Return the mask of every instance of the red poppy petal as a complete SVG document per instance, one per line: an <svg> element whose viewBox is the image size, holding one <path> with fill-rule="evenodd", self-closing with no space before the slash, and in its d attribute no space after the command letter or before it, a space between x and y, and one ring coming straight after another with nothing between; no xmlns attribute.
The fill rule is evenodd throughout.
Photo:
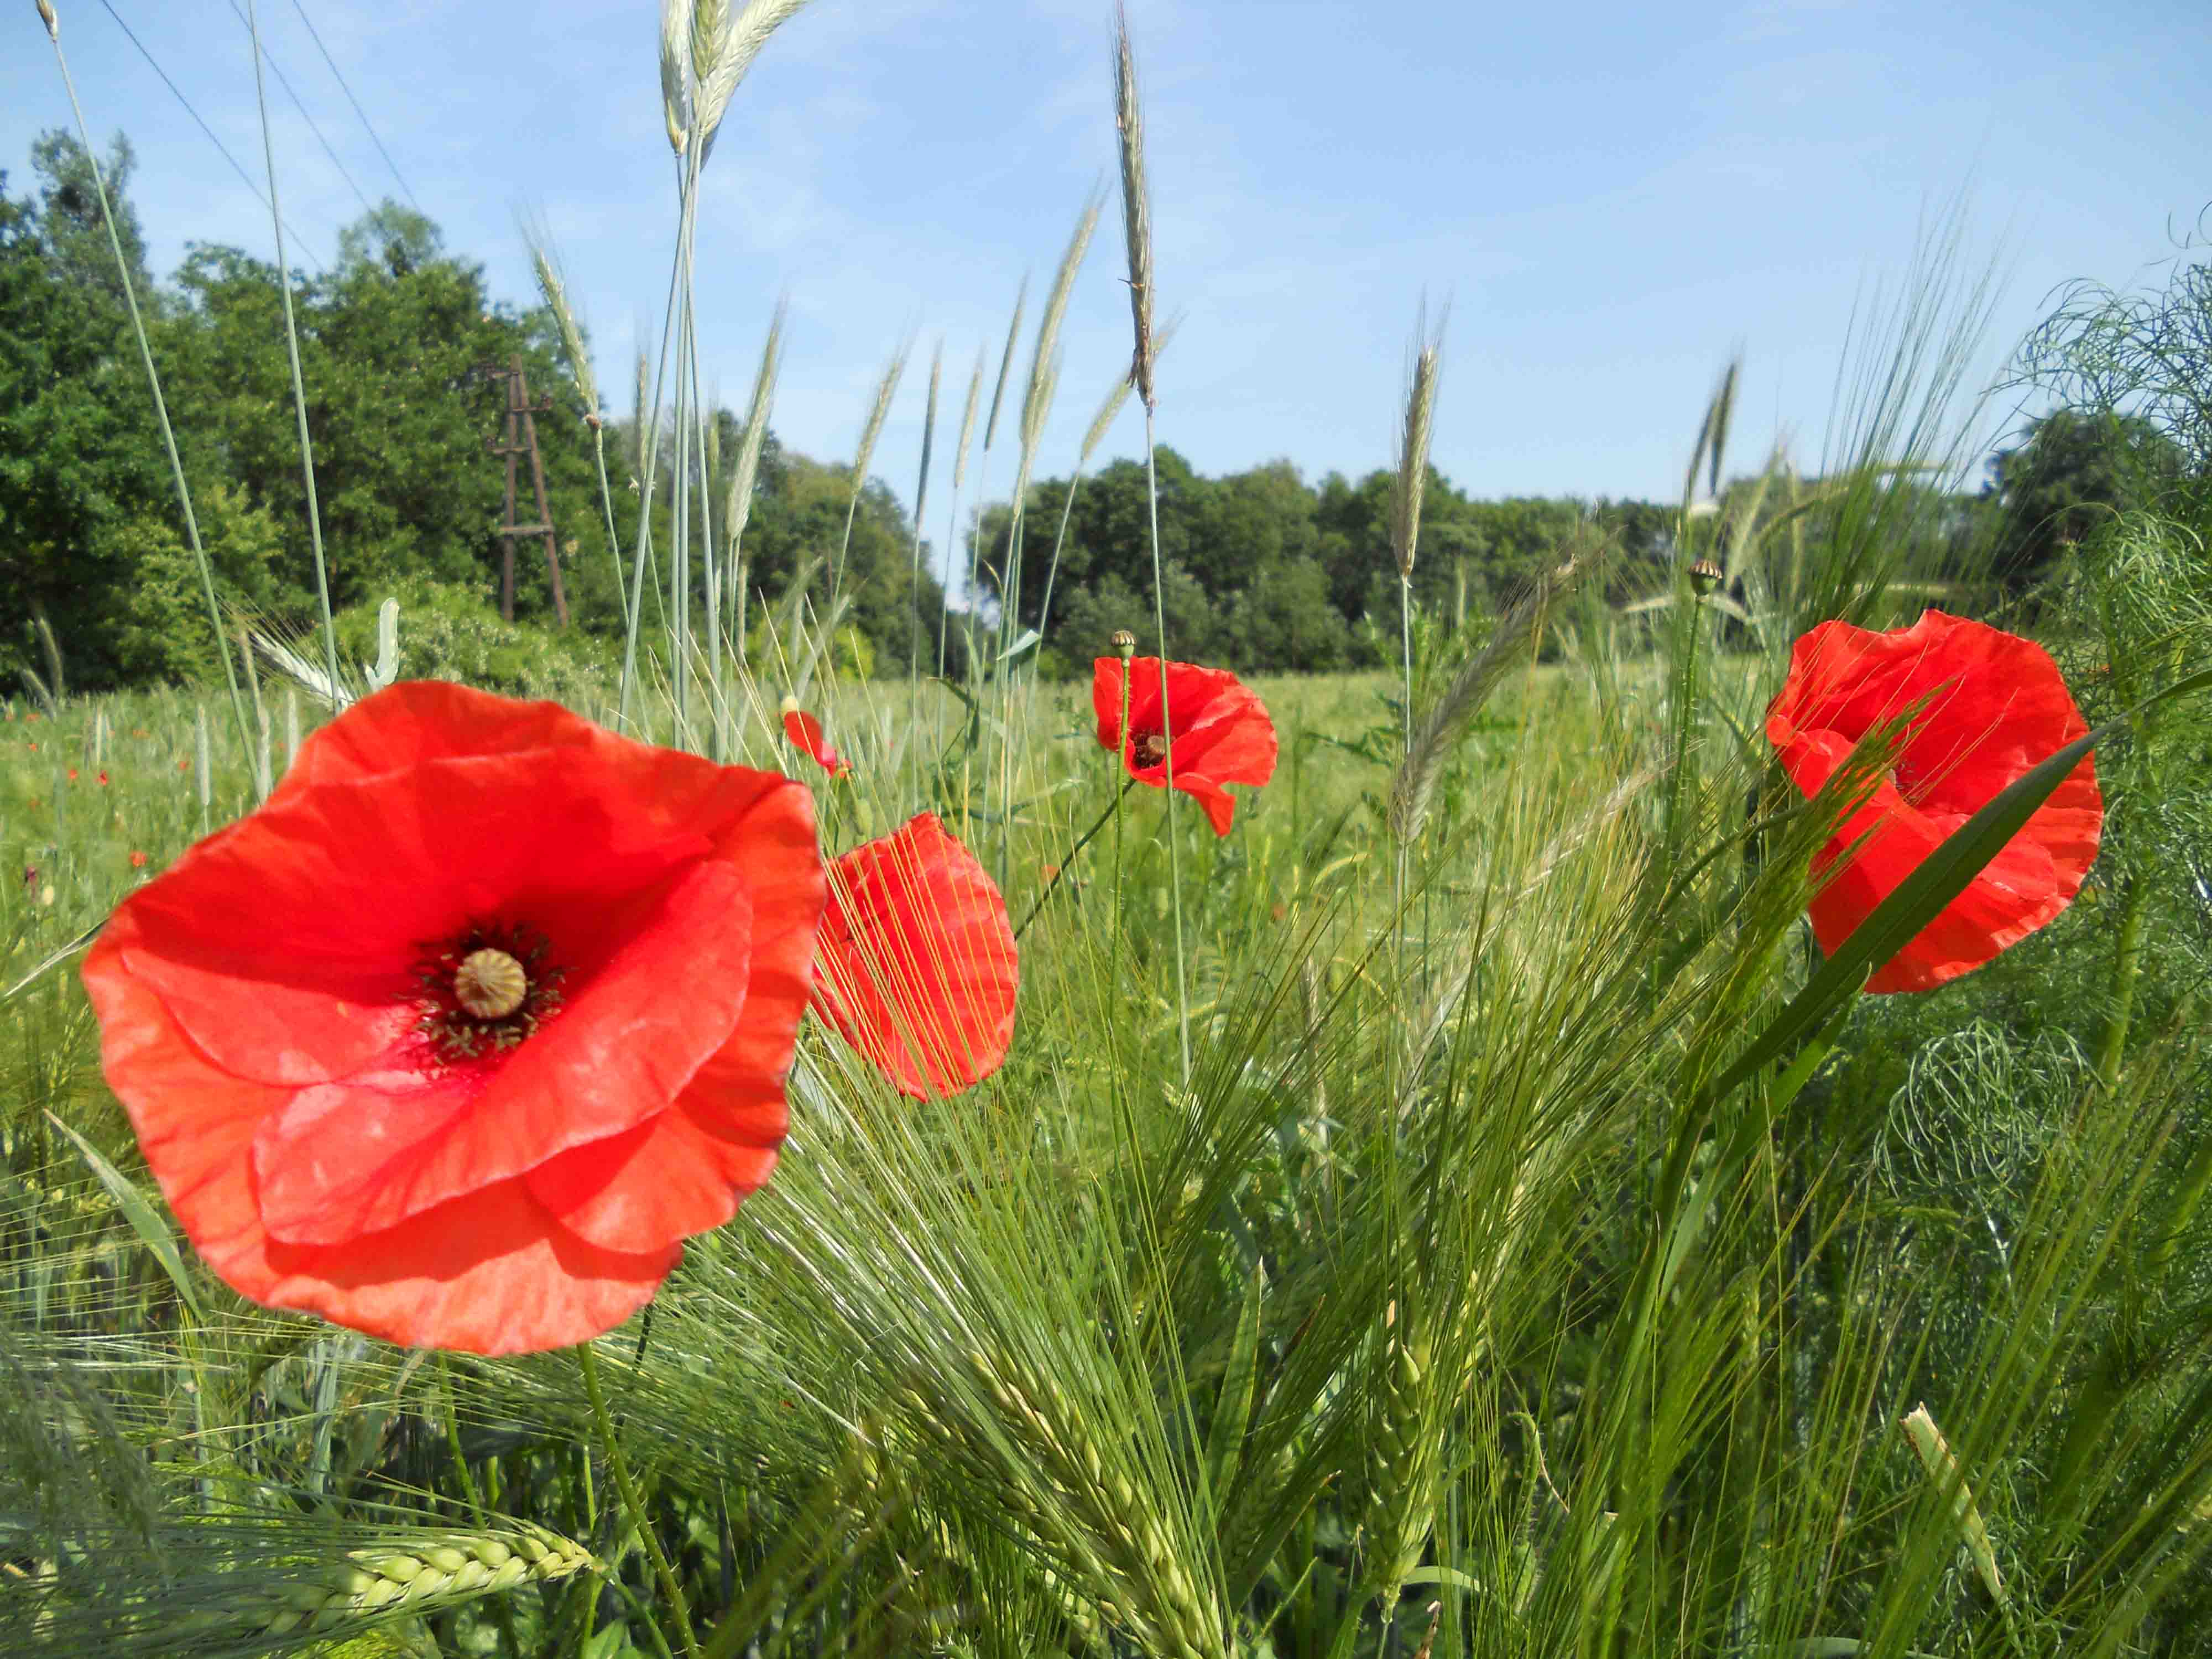
<svg viewBox="0 0 2212 1659"><path fill-rule="evenodd" d="M1895 773L1838 832L1814 863L1823 870L1864 836L1846 866L1832 873L1809 908L1817 938L1832 952L1959 826L2019 776L2087 729L2053 663L2039 646L1984 625L1930 610L1913 627L1877 635L1837 622L1820 624L1795 643L1790 677L1769 708L1766 733L1794 781L1809 797L1869 732L1919 708L1897 753ZM1928 989L1978 967L2056 917L2075 897L2095 855L2103 816L2093 762L2086 757L1972 883L1868 981L1871 993Z"/></svg>
<svg viewBox="0 0 2212 1659"><path fill-rule="evenodd" d="M353 705L339 719L310 733L270 800L272 805L313 784L352 781L408 769L424 762L583 744L606 734L561 705L548 702L522 702L445 681L413 681L397 684Z"/></svg>
<svg viewBox="0 0 2212 1659"><path fill-rule="evenodd" d="M752 957L748 997L734 1035L688 1085L672 1110L625 1136L569 1152L532 1171L532 1189L573 1231L611 1249L640 1248L645 1242L705 1231L727 1220L740 1197L766 1179L787 1125L783 1086L795 1047L797 1027L811 994L817 932L826 896L826 880L816 848L810 793L788 783L763 799L731 834L742 836L745 855L739 867L752 883Z"/></svg>
<svg viewBox="0 0 2212 1659"><path fill-rule="evenodd" d="M800 708L793 700L787 699L782 712L782 720L788 740L834 776L843 776L851 771L850 764L825 742L821 725L816 717Z"/></svg>
<svg viewBox="0 0 2212 1659"><path fill-rule="evenodd" d="M680 1256L680 1246L626 1255L594 1247L566 1234L516 1181L505 1182L417 1216L401 1227L329 1246L283 1246L269 1238L255 1206L250 1147L258 1122L288 1096L285 1088L244 1083L212 1066L125 964L134 921L120 915L88 953L82 975L101 1025L103 1070L131 1115L150 1170L202 1257L235 1291L264 1305L301 1309L402 1345L499 1353L568 1346L611 1328L647 1302Z"/></svg>
<svg viewBox="0 0 2212 1659"><path fill-rule="evenodd" d="M954 1093L988 1076L1002 1064L1011 1042L1018 981L1018 957L1001 896L981 866L933 814L924 813L893 834L856 848L836 861L831 904L822 926L817 1005L833 1025L910 1097Z"/></svg>
<svg viewBox="0 0 2212 1659"><path fill-rule="evenodd" d="M1190 795L1200 802L1217 836L1226 836L1232 825L1236 803L1226 791L1210 779L1200 775L1187 775L1178 771L1176 776L1176 788Z"/></svg>
<svg viewBox="0 0 2212 1659"><path fill-rule="evenodd" d="M1093 697L1097 742L1102 748L1111 750L1121 747L1120 726L1122 664L1118 657L1100 657L1094 659Z"/></svg>
<svg viewBox="0 0 2212 1659"><path fill-rule="evenodd" d="M1234 685L1210 705L1188 738L1178 738L1175 745L1180 775L1183 753L1189 751L1192 769L1218 782L1262 786L1273 777L1278 757L1278 739L1272 720L1257 696L1241 685Z"/></svg>
<svg viewBox="0 0 2212 1659"><path fill-rule="evenodd" d="M617 953L539 1030L501 1057L425 1075L416 1064L305 1090L264 1118L252 1144L262 1220L274 1237L298 1243L330 1243L389 1226L456 1197L521 1174L559 1153L623 1133L665 1111L733 1031L747 997L750 903L743 879L726 862L699 863L665 889L651 911L625 926Z"/></svg>
<svg viewBox="0 0 2212 1659"><path fill-rule="evenodd" d="M606 1249L647 1250L663 1240L689 1237L722 1225L773 1171L788 1123L780 1089L764 1093L754 1087L742 1066L717 1060L703 1068L690 1092L702 1102L698 1107L683 1103L622 1134L570 1150L532 1170L526 1180L532 1196L572 1232Z"/></svg>

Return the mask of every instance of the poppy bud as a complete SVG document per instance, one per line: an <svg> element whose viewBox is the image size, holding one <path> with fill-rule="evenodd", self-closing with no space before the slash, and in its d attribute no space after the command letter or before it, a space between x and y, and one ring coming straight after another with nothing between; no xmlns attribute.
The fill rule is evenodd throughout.
<svg viewBox="0 0 2212 1659"><path fill-rule="evenodd" d="M1689 566L1688 577L1695 594L1700 600L1711 594L1723 581L1723 573L1718 565L1710 559L1700 558Z"/></svg>
<svg viewBox="0 0 2212 1659"><path fill-rule="evenodd" d="M1137 642L1133 632L1125 629L1115 630L1111 638L1111 645L1125 661L1134 656Z"/></svg>
<svg viewBox="0 0 2212 1659"><path fill-rule="evenodd" d="M58 40L58 18L49 0L35 0L36 9L49 33L51 40Z"/></svg>

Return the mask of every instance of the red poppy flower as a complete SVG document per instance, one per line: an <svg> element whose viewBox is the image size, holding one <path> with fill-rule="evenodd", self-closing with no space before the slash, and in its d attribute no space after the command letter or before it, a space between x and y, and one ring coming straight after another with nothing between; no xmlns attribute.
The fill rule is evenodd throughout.
<svg viewBox="0 0 2212 1659"><path fill-rule="evenodd" d="M2039 645L1984 624L1929 610L1911 627L1877 634L1839 622L1822 623L1796 641L1789 677L1767 711L1766 734L1796 785L1809 798L1838 770L1862 736L1920 704L1887 776L1814 860L1814 872L1830 876L1809 908L1820 947L1832 953L1939 844L2011 782L2088 730L2054 662ZM1873 994L1932 988L1980 966L2057 916L2074 898L2097 852L2104 811L2092 760L2087 757L1973 883L1869 979ZM1833 868L1862 837L1864 842L1839 870Z"/></svg>
<svg viewBox="0 0 2212 1659"><path fill-rule="evenodd" d="M849 763L825 743L822 727L816 717L802 709L795 698L787 696L782 702L782 720L788 740L811 757L834 777L848 776L853 769Z"/></svg>
<svg viewBox="0 0 2212 1659"><path fill-rule="evenodd" d="M97 775L97 781L100 786L104 787L107 786L109 782L108 774L105 770L101 770Z"/></svg>
<svg viewBox="0 0 2212 1659"><path fill-rule="evenodd" d="M149 862L148 854L142 850L134 850L130 854L130 864L133 869L143 869Z"/></svg>
<svg viewBox="0 0 2212 1659"><path fill-rule="evenodd" d="M890 836L867 842L835 860L817 956L815 1006L846 1040L868 1057L902 1093L916 1099L950 1095L979 1082L1000 1068L1011 1042L1018 978L1018 952L1000 891L972 854L931 813L921 814Z"/></svg>
<svg viewBox="0 0 2212 1659"><path fill-rule="evenodd" d="M79 775L78 769L72 767L67 769L67 780L71 782L77 782Z"/></svg>
<svg viewBox="0 0 2212 1659"><path fill-rule="evenodd" d="M807 998L824 887L808 792L788 780L616 738L551 703L522 703L441 683L406 683L368 698L313 735L262 809L204 841L123 901L88 957L82 975L102 1028L102 1063L169 1202L204 1259L235 1290L266 1305L300 1308L405 1345L503 1352L573 1345L612 1327L650 1298L691 1235L720 1224L770 1172L787 1127L783 1084Z"/></svg>
<svg viewBox="0 0 2212 1659"><path fill-rule="evenodd" d="M1130 664L1128 728L1125 741L1121 727L1123 663L1117 656L1095 659L1094 702L1100 746L1121 750L1129 776L1156 787L1165 787L1171 743L1175 787L1200 800L1218 836L1228 834L1236 805L1223 785L1264 785L1273 775L1278 747L1274 727L1261 700L1229 672L1179 662L1167 663L1165 718L1164 714L1159 659L1138 657Z"/></svg>

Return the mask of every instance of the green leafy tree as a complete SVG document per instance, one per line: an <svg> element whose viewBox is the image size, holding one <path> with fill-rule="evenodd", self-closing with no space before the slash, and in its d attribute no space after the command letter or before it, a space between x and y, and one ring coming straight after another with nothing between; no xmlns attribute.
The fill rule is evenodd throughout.
<svg viewBox="0 0 2212 1659"><path fill-rule="evenodd" d="M88 155L76 137L62 130L48 130L33 141L31 151L33 169L41 179L38 221L40 243L56 275L65 283L110 296L120 307L124 287L100 208L99 179ZM108 154L100 169L116 220L116 236L142 305L150 302L153 289L142 228L128 193L136 157L126 137L118 132L112 138Z"/></svg>
<svg viewBox="0 0 2212 1659"><path fill-rule="evenodd" d="M72 688L93 689L118 684L126 672L117 632L136 574L129 539L116 532L122 523L150 521L167 510L158 440L118 286L90 282L53 253L40 207L8 197L0 174L0 672L9 681L42 661L33 618L46 617L66 656Z"/></svg>
<svg viewBox="0 0 2212 1659"><path fill-rule="evenodd" d="M2145 416L2060 409L2030 423L2024 442L1993 457L1987 490L2003 512L1992 573L2014 586L2030 584L2052 574L2063 554L2109 519L2132 508L2152 505L2185 477L2188 467L2179 446Z"/></svg>
<svg viewBox="0 0 2212 1659"><path fill-rule="evenodd" d="M482 372L520 358L535 398L564 388L549 316L491 301L478 264L446 254L434 224L389 202L341 234L339 262L326 277L295 280L295 304L333 603L368 602L409 578L471 588L496 599L504 466L485 445L501 432L505 383ZM207 443L210 465L270 509L285 528L282 595L293 606L310 607L313 578L280 297L273 267L232 247L194 246L178 277L181 300L164 327L164 354L173 362L172 405ZM573 617L587 626L611 631L619 622L587 434L578 411L562 407L556 394L555 409L535 422ZM517 617L551 617L551 595L533 539L517 539ZM532 514L526 468L519 488L518 518Z"/></svg>

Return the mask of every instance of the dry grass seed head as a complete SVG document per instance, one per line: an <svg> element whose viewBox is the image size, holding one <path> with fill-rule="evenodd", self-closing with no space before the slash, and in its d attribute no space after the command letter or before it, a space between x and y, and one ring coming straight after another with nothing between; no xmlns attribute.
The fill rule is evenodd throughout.
<svg viewBox="0 0 2212 1659"><path fill-rule="evenodd" d="M1417 324L1400 447L1399 466L1392 495L1392 548L1401 581L1410 582L1416 555L1439 371L1442 319L1432 333L1428 327L1425 307Z"/></svg>
<svg viewBox="0 0 2212 1659"><path fill-rule="evenodd" d="M1010 323L993 398L985 427L984 448L987 453L994 441L996 428L1010 372L1012 360L1025 312L1028 276L1025 272L1018 291L1017 302Z"/></svg>
<svg viewBox="0 0 2212 1659"><path fill-rule="evenodd" d="M965 408L956 451L953 487L957 492L964 484L964 473L979 408L981 386L988 361L988 347L980 345L965 402Z"/></svg>
<svg viewBox="0 0 2212 1659"><path fill-rule="evenodd" d="M1148 188L1144 163L1142 116L1125 6L1116 3L1115 43L1115 84L1116 119L1134 345L1129 379L1149 410L1156 405L1153 376L1155 349L1152 337L1154 270Z"/></svg>

